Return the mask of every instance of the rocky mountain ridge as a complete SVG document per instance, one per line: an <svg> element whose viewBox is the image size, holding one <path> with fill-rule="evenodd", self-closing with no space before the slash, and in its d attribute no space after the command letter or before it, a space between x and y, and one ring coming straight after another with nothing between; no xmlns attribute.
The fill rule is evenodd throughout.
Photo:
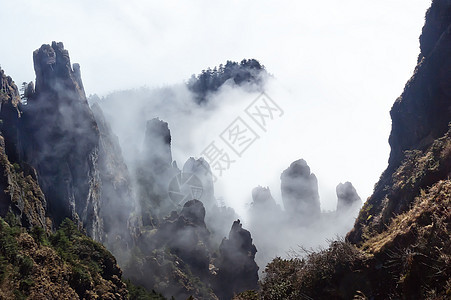
<svg viewBox="0 0 451 300"><path fill-rule="evenodd" d="M421 51L418 64L411 79L407 83L402 94L395 102L390 112L392 119L392 129L389 140L391 150L388 168L384 172L376 186L373 194L365 205L365 209L356 223L353 231L349 234L348 238L356 243L362 240L362 227L368 226L379 231L384 229L389 223L393 215L397 215L408 210L414 198L420 190L429 187L439 180L446 179L449 174L448 162L439 163L437 170L424 166L425 173L417 179L411 188L405 189L394 189L399 178L395 177L403 169L405 170L415 153L427 153L438 139L446 136L451 118L449 82L451 82L451 58L449 54L451 49L451 21L448 17L451 13L451 5L448 1L434 0L426 15L426 20L420 40Z"/></svg>
<svg viewBox="0 0 451 300"><path fill-rule="evenodd" d="M68 52L61 43L54 42L50 45L43 45L33 53L37 84L28 84L23 95L27 100L22 103L15 83L1 71L1 116L0 157L4 177L0 178L2 188L0 211L0 217L18 220L16 224L31 232L42 230L39 236L70 264L63 276L70 276L69 282L54 277L45 283L51 286L48 296L53 298L66 284L71 286L69 298L94 298L99 296L114 299L127 298L127 289L121 278L121 272L114 257L104 248L96 257L89 256L86 251L95 253L100 245L88 238L101 242L116 256L128 277L151 290L159 290L169 297L174 296L179 300L192 296L203 299L229 299L231 295L257 286L258 276L254 259L256 250L249 232L240 227L239 232L248 232L237 241L253 248L253 255L248 256L248 265L238 272L228 284L219 280L229 265L238 263L233 253L247 255L246 249L241 249L232 233L226 252L221 252L217 239L226 229L224 223L232 224L235 215L218 205L214 196L213 181L208 163L201 159L190 158L181 170L172 162L170 130L167 123L158 119L148 120L143 150L136 158L138 168L129 169L123 158L118 140L97 104L89 106L84 91L79 64L71 65ZM168 187L171 180L189 174L203 183L203 203L194 199L194 193L180 201L168 197ZM106 263L115 266L115 275L106 277L96 265ZM77 255L86 260L87 270L76 269ZM19 287L18 291L37 298L36 290ZM38 259L27 252L36 268L43 267ZM209 216L208 222L215 223L211 234L206 225L206 212ZM30 280L38 280L34 272ZM65 252L73 246L73 253ZM104 288L98 289L99 281ZM154 293L155 300L161 298ZM78 248L80 242L85 248Z"/></svg>
<svg viewBox="0 0 451 300"><path fill-rule="evenodd" d="M391 110L393 124L390 139L391 152L388 167L375 187L374 194L367 200L346 240L332 242L329 248L290 260L276 259L265 268L266 277L258 284L257 248L250 231L245 229L232 210L219 204L215 196L210 167L204 159L189 158L181 170L172 160L170 124L156 118L147 121L143 150L137 152L130 169L123 158L119 144L99 105L89 106L82 83L80 65L70 63L69 53L60 42L42 46L33 53L36 81L25 87L26 104L21 102L17 86L0 68L0 170L0 217L7 221L0 220L0 282L2 297L124 299L131 294L113 255L97 242L102 242L116 256L127 277L150 290L162 292L166 297L208 299L229 299L246 290L255 290L236 297L259 297L263 299L298 299L302 297L336 299L411 298L444 298L451 295L450 268L450 215L449 211L451 162L450 102L451 4L446 0L434 0L426 16L426 21L421 38L421 51L415 73ZM297 228L306 228L319 219L335 220L334 215L321 213L317 180L304 160L294 161L281 175L281 190L285 212L276 204L269 190L261 187L254 189L251 210L256 221L251 229L263 229L265 234L282 235L282 231L261 214L270 211L291 225L295 220ZM224 84L259 86L266 72L257 60L245 60L239 64L231 62L217 71L207 70L187 84L196 95L197 104L201 104ZM351 183L337 185L337 216L361 202Z"/></svg>
<svg viewBox="0 0 451 300"><path fill-rule="evenodd" d="M252 296L264 299L297 299L305 297L317 299L449 299L451 295L451 214L450 210L451 138L451 94L449 88L451 84L450 70L451 50L451 2L446 0L433 0L428 11L420 40L421 51L414 74L407 83L402 94L395 102L390 113L392 117L392 129L389 140L391 150L388 167L381 176L372 195L363 206L353 228L344 240L331 242L330 247L316 251L307 251L304 256L286 260L276 258L265 269L266 277L261 283L260 294ZM243 293L236 299L255 299Z"/></svg>

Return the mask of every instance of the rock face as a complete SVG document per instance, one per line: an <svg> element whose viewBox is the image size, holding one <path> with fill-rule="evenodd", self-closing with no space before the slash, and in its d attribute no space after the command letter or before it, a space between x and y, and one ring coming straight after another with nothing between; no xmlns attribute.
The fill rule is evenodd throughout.
<svg viewBox="0 0 451 300"><path fill-rule="evenodd" d="M252 240L250 232L242 228L242 224L239 219L233 223L228 239L224 239L219 248L219 256L217 266L219 268L217 282L214 292L218 295L219 299L231 299L233 295L248 290L254 290L258 289L258 267L254 259L257 251L256 247L252 244Z"/></svg>
<svg viewBox="0 0 451 300"><path fill-rule="evenodd" d="M312 173L310 173L310 169L305 160L301 159L292 163L281 175L281 187L282 197L285 209L292 217L299 218L299 221L308 223L318 217L321 212L319 198L317 177Z"/></svg>
<svg viewBox="0 0 451 300"><path fill-rule="evenodd" d="M17 88L10 79L1 71L0 81L2 106L0 116L3 122L2 133L4 140L4 151L10 163L14 165L18 174L23 170L22 176L29 181L31 186L36 186L37 199L42 203L40 216L33 218L43 224L46 215L56 228L64 218L68 217L84 227L89 236L97 240L104 239L103 225L105 225L107 236L117 236L118 232L127 228L127 221L132 208L132 199L127 168L123 161L117 139L112 133L99 107L93 107L101 127L101 133L91 110L88 105L83 87L79 65L71 66L68 52L61 43L52 42L52 45L42 45L33 55L36 78L36 89L32 82L25 87L24 94L27 100L27 105L21 104Z"/></svg>
<svg viewBox="0 0 451 300"><path fill-rule="evenodd" d="M71 67L68 51L64 47L62 43L53 42L52 45L42 45L33 55L36 78L36 86L35 93L29 97L28 102L23 111L23 131L24 161L37 169L39 183L48 201L48 211L57 226L66 217L79 221L84 227L89 235L99 241L102 235L102 227L99 215L99 199L101 183L97 166L99 150L99 133L97 125L87 102L80 77L79 66Z"/></svg>
<svg viewBox="0 0 451 300"><path fill-rule="evenodd" d="M0 174L2 174L0 177L0 216L4 218L8 216L8 213L12 213L19 218L21 225L26 228L30 229L36 226L43 228L47 232L51 230L51 222L46 216L47 201L37 182L35 170L30 168L28 172L34 172L27 176L17 163L13 164L10 163L6 154L4 139L0 134Z"/></svg>
<svg viewBox="0 0 451 300"><path fill-rule="evenodd" d="M168 125L168 123L158 119L159 118L155 118L148 121L146 125L146 130L144 142L143 147L143 158L149 168L153 169L157 172L165 169L172 164L171 139L171 134Z"/></svg>
<svg viewBox="0 0 451 300"><path fill-rule="evenodd" d="M250 223L252 227L252 232L255 234L256 231L263 232L265 236L270 236L273 234L277 234L277 232L273 232L274 228L275 228L274 223L281 225L284 219L286 219L280 207L275 201L271 194L269 187L265 188L265 187L258 186L252 190L252 197L253 201L250 206L249 213Z"/></svg>
<svg viewBox="0 0 451 300"><path fill-rule="evenodd" d="M205 221L204 221L206 213L205 208L202 202L198 200L194 199L193 199L184 204L184 206L180 214L181 218L182 217L188 222L194 225L205 227Z"/></svg>
<svg viewBox="0 0 451 300"><path fill-rule="evenodd" d="M258 266L264 266L274 258L285 251L285 245L281 245L280 240L290 239L283 236L291 231L298 232L298 231L292 224L285 222L289 219L286 214L275 201L271 194L269 187L264 187L258 186L252 190L252 198L253 200L249 208L248 214L249 220L249 229L252 234L255 243L259 248L259 253L256 260Z"/></svg>
<svg viewBox="0 0 451 300"><path fill-rule="evenodd" d="M435 0L426 15L426 20L420 40L421 52L419 56L419 62L412 77L406 85L403 93L396 101L391 109L392 127L390 138L391 151L389 163L391 171L399 165L404 157L404 151L418 149L423 150L430 145L436 139L444 135L448 129L448 124L451 117L450 103L451 95L451 88L449 84L451 80L451 58L449 54L451 47L451 6L448 0Z"/></svg>
<svg viewBox="0 0 451 300"><path fill-rule="evenodd" d="M11 226L18 223L29 229L31 236L19 230L7 229L7 235L1 230L8 227L0 220L1 242L10 243L17 238L25 250L19 249L17 256L7 256L8 247L0 247L1 257L7 257L8 262L0 260L0 275L12 287L32 298L94 298L127 299L126 285L121 281L121 272L113 256L102 246L85 235L104 243L126 267L128 277L148 287L182 299L192 296L201 299L217 299L211 288L215 282L221 293L228 293L216 278L227 279L231 293L257 287L258 268L254 261L256 250L249 232L241 228L239 221L234 223L228 239L222 241L219 258L216 253L217 244L212 243L212 235L206 226L206 215L210 214L210 222L219 228L234 215L233 210L219 206L214 196L213 180L208 163L202 159L189 159L181 172L172 161L170 131L167 123L154 118L148 122L142 155L137 159L138 195L141 206L136 208L128 170L122 156L117 137L113 134L98 104L89 107L84 91L79 64L71 65L69 55L63 44L54 42L36 49L33 56L37 82L23 85L25 98L22 103L17 88L0 68L0 174L0 217L7 219ZM189 172L201 179L206 208L200 200L190 199L179 203L168 198L168 183L175 177ZM0 296L8 298L15 290L4 293L0 286ZM237 269L231 269L229 264L241 264ZM29 287L28 279L39 280ZM15 272L4 272L5 266ZM21 272L27 267L28 273Z"/></svg>
<svg viewBox="0 0 451 300"><path fill-rule="evenodd" d="M19 162L21 158L21 154L20 121L22 114L22 105L21 105L19 92L11 77L5 75L3 70L0 67L0 102L1 100L0 119L2 120L1 129L2 133L5 138L5 150L11 163Z"/></svg>
<svg viewBox="0 0 451 300"><path fill-rule="evenodd" d="M356 189L353 186L351 182L345 182L344 184L340 183L336 188L337 198L337 212L339 213L348 211L354 208L359 208L362 203L361 199L357 193Z"/></svg>
<svg viewBox="0 0 451 300"><path fill-rule="evenodd" d="M262 299L269 298L275 293L282 299L449 299L451 288L451 211L451 129L448 125L451 121L450 73L451 47L451 0L434 0L426 15L426 22L420 39L421 51L415 72L391 110L392 130L390 137L391 152L388 166L375 187L374 192L361 209L352 231L348 233L346 242L336 241L327 249L311 254L306 258L294 260L277 259L266 268L267 279L262 285ZM281 286L290 286L282 291Z"/></svg>
<svg viewBox="0 0 451 300"><path fill-rule="evenodd" d="M218 246L221 242L224 236L228 236L228 228L232 222L238 218L238 216L232 208L220 204L217 200L214 194L214 188L213 177L210 166L206 160L202 157L197 159L190 157L185 163L182 170L182 174L186 176L194 175L196 179L199 181L202 188L200 199L204 205L207 213L206 215L205 222L211 233L212 242Z"/></svg>
<svg viewBox="0 0 451 300"><path fill-rule="evenodd" d="M79 232L75 226L69 221L72 227L65 227L52 235L52 220L56 220L58 216L52 214L48 208L50 206L40 186L42 181L35 168L31 165L32 161L27 162L22 160L31 154L27 151L34 146L42 147L34 151L39 154L46 142L52 143L56 139L41 139L39 144L30 144L27 138L39 131L25 131L28 122L33 122L33 116L27 115L29 107L21 104L18 90L11 78L0 69L0 97L1 105L0 116L1 120L0 147L0 216L10 223L0 220L0 234L2 242L0 253L3 259L0 265L2 272L2 285L0 289L0 298L5 299L23 298L38 299L66 299L92 298L125 299L128 295L126 286L121 280L121 272L113 256L104 248ZM37 165L43 177L48 179L49 174L45 173L51 166ZM32 85L28 84L28 101L34 98ZM58 143L47 147L55 146L55 151L62 149ZM64 200L50 196L51 201ZM36 141L47 136L34 136ZM91 266L95 266L102 268L101 272ZM51 107L46 114L52 114ZM48 164L55 163L50 158ZM48 125L45 121L41 127ZM71 258L66 260L69 252ZM63 251L67 255L60 255ZM28 233L23 229L28 229Z"/></svg>
<svg viewBox="0 0 451 300"><path fill-rule="evenodd" d="M159 229L155 240L167 245L173 253L183 260L190 268L193 274L204 280L209 279L210 249L210 234L205 223L205 209L201 201L195 200L191 200L186 202L182 210L178 216L174 214L163 221Z"/></svg>
<svg viewBox="0 0 451 300"><path fill-rule="evenodd" d="M253 201L252 206L254 208L265 207L265 209L281 209L277 205L274 199L271 194L270 190L268 187L266 188L259 186L252 190L252 197Z"/></svg>
<svg viewBox="0 0 451 300"><path fill-rule="evenodd" d="M443 0L436 0L431 2L432 3L426 14L425 20L425 24L423 28L422 33L420 37L420 47L421 51L418 62L420 62L423 57L428 57L434 50L439 40L447 37L442 35L448 30L451 22L450 9L450 5L449 1Z"/></svg>
<svg viewBox="0 0 451 300"><path fill-rule="evenodd" d="M451 76L451 2L443 0L434 0L426 15L426 22L420 40L421 53L418 64L412 77L407 83L402 94L396 101L391 109L392 129L389 140L391 146L391 150L388 168L382 175L375 187L374 193L365 204L353 229L348 236L349 240L355 243L361 242L364 228L381 232L390 223L393 216L408 210L419 191L431 186L440 179L446 179L449 175L451 170L445 148L449 123L451 119L451 92L450 88ZM439 149L444 152L440 154Z"/></svg>
<svg viewBox="0 0 451 300"><path fill-rule="evenodd" d="M211 290L209 285L214 275L210 270L211 256L210 234L204 221L206 212L202 202L195 200L191 200L185 203L180 213L174 211L160 222L158 228L150 230L143 230L137 244L140 253L145 255L132 260L125 270L126 275L134 281L148 288L157 290L169 298L173 296L177 299L186 299L191 296L200 299L217 299L215 294Z"/></svg>
<svg viewBox="0 0 451 300"><path fill-rule="evenodd" d="M128 251L131 246L130 232L128 228L129 219L132 212L135 208L135 201L132 193L130 175L127 167L122 156L121 150L117 136L112 132L111 128L105 119L102 111L99 105L96 103L90 106L99 128L99 156L98 165L102 186L100 194L100 202L99 213L103 223L103 228L104 236L103 241L114 254L120 258L119 251L123 252Z"/></svg>
<svg viewBox="0 0 451 300"><path fill-rule="evenodd" d="M142 153L137 162L137 180L139 200L141 207L142 222L144 226L158 226L158 219L166 216L173 210L178 208L177 203L173 203L168 197L168 187L171 180L181 172L177 167L172 165L171 140L171 134L167 123L156 118L147 122L145 136Z"/></svg>
<svg viewBox="0 0 451 300"><path fill-rule="evenodd" d="M190 157L185 163L182 169L182 173L187 174L192 174L196 176L200 181L202 185L202 195L199 200L201 200L204 204L207 210L207 211L211 211L215 206L217 207L218 205L214 195L214 187L212 174L210 166L206 160L202 158L197 159Z"/></svg>
<svg viewBox="0 0 451 300"><path fill-rule="evenodd" d="M21 162L21 156L23 155L21 134L22 107L18 90L12 79L4 74L4 70L0 69L0 100L1 102L0 115L1 122L0 127L0 175L0 216L5 218L8 213L12 213L18 217L22 226L28 228L38 226L47 231L51 229L51 221L46 218L47 201L37 181L37 174L35 169L29 165Z"/></svg>

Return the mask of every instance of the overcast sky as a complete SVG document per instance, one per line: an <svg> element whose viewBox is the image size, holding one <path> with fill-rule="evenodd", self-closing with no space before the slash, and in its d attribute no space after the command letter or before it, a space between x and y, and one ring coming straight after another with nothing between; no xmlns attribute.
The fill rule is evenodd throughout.
<svg viewBox="0 0 451 300"><path fill-rule="evenodd" d="M104 95L111 91L141 86L158 87L179 83L208 67L213 67L229 60L239 61L244 58L257 58L277 80L270 95L286 112L259 142L223 179L228 183L218 190L230 198L226 193L244 170L258 170L254 181L249 184L270 186L275 198L280 201L279 180L280 172L294 160L304 157L318 177L323 209L329 210L335 207L335 186L340 182L351 181L364 200L371 194L373 186L386 166L389 152L388 139L390 128L389 110L413 72L419 52L419 37L430 0L394 0L252 1L238 0L218 1L204 0L182 1L86 1L82 0L12 1L0 0L0 19L3 27L0 45L0 65L17 83L34 80L32 52L44 43L61 40L69 51L72 62L80 63L86 93ZM249 186L241 186L243 191L249 190Z"/></svg>

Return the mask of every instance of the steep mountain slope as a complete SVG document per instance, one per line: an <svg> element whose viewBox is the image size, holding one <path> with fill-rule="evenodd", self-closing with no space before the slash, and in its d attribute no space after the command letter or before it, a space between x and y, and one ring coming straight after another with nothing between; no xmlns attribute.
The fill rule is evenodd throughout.
<svg viewBox="0 0 451 300"><path fill-rule="evenodd" d="M80 232L75 224L67 218L60 227L57 221L65 215L58 215L61 211L49 210L47 196L41 188L41 174L23 159L30 154L26 137L30 132L23 132L28 120L23 114L31 112L21 104L18 90L11 78L5 75L0 68L0 97L1 101L0 158L0 216L6 220L0 219L0 298L5 299L87 299L101 298L106 299L127 299L129 293L127 288L133 290L135 294L146 295L143 291L135 288L130 284L126 285L121 279L121 272L114 257L104 247ZM147 295L156 299L164 299L156 293ZM53 141L44 139L37 142L41 145ZM60 198L50 197L51 201L64 201ZM65 138L69 138L72 133L69 129ZM30 98L37 94L29 92ZM78 190L75 185L72 190ZM40 149L34 149L39 153ZM86 224L90 224L89 218Z"/></svg>
<svg viewBox="0 0 451 300"><path fill-rule="evenodd" d="M447 156L439 156L433 148L434 141L445 136L445 141L451 118L451 17L451 2L443 0L434 0L426 15L426 21L420 40L421 53L419 57L419 62L412 77L407 83L403 93L396 101L391 109L392 123L392 129L389 140L391 146L391 150L388 168L382 175L375 187L374 193L366 203L357 222L353 231L349 234L348 239L357 244L363 239L362 234L363 227L368 227L372 230L381 231L390 223L392 217L407 210L421 189L425 189L441 179L445 179L449 176L451 163ZM415 181L408 185L401 184L400 172L410 177L415 176ZM437 160L428 162L419 160L428 152L432 152L432 159ZM413 170L408 170L408 166L416 168L417 174L412 174Z"/></svg>
<svg viewBox="0 0 451 300"><path fill-rule="evenodd" d="M20 166L18 162L19 154L17 146L20 142L19 137L19 119L22 114L19 94L16 86L10 77L6 76L0 68L0 85L1 89L0 94L1 105L0 116L1 123L0 142L0 171L2 175L0 179L0 216L4 217L9 213L13 213L19 217L23 226L30 229L35 226L43 227L46 231L51 229L52 224L50 219L46 218L47 201L37 181L37 174L36 170L27 164Z"/></svg>
<svg viewBox="0 0 451 300"><path fill-rule="evenodd" d="M68 219L62 222L59 230L47 236L40 227L35 227L28 232L20 225L11 213L7 219L11 225L0 218L0 299L7 299L130 299L139 299L138 294L149 299L165 299L160 295L154 292L150 293L143 291L128 283L124 283L121 278L122 274L113 256L100 244L78 231L74 223ZM129 290L134 292L129 294Z"/></svg>
<svg viewBox="0 0 451 300"><path fill-rule="evenodd" d="M80 68L78 64L71 65L68 52L61 43L52 42L52 45L43 45L33 53L33 57L36 76L35 92L28 96L28 104L22 107L23 115L20 121L21 146L18 151L23 153L23 161L37 169L39 183L48 201L48 210L56 225L60 224L65 217L80 221L90 236L97 240L101 239L103 234L101 221L99 215L100 175L98 170L99 140L99 131L96 122L87 102L80 76Z"/></svg>
<svg viewBox="0 0 451 300"><path fill-rule="evenodd" d="M129 171L127 166L124 161L117 136L113 133L109 125L106 121L99 105L95 104L90 106L99 129L99 151L98 168L102 185L101 186L99 200L99 216L102 222L103 228L103 234L102 241L116 256L121 263L123 258L130 249L132 229L130 227L129 220L132 213L136 208Z"/></svg>
<svg viewBox="0 0 451 300"><path fill-rule="evenodd" d="M36 75L36 89L31 81L25 89L26 105L22 104L17 88L10 78L1 73L1 106L0 116L2 123L1 133L4 138L3 151L18 174L23 170L23 176L34 189L35 196L40 199L41 209L34 218L40 220L41 227L57 228L64 218L70 218L91 237L98 241L105 241L111 245L114 241L123 240L123 244L130 242L128 223L131 213L134 209L134 200L131 189L130 176L122 156L121 150L116 137L107 123L99 106L89 107L85 94L78 64L71 65L68 52L61 43L54 42L50 45L43 45L33 53L34 64ZM6 167L8 175L12 169ZM13 193L18 190L8 189ZM4 209L1 216L6 216ZM28 226L24 220L23 225Z"/></svg>
<svg viewBox="0 0 451 300"><path fill-rule="evenodd" d="M276 259L267 266L260 296L264 299L366 299L449 299L451 295L451 212L450 208L451 190L451 126L451 2L446 0L434 0L426 15L426 22L420 39L421 49L418 64L412 77L407 83L403 93L395 102L391 111L392 121L392 130L389 141L391 146L389 165L376 185L373 195L367 200L346 240L331 243L330 247L316 252L307 252L305 257L288 260ZM245 299L246 295L242 295L240 299Z"/></svg>

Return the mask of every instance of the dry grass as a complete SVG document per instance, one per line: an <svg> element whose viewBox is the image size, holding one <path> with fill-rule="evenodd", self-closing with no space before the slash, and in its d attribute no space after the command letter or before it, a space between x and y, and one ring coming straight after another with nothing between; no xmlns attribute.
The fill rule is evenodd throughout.
<svg viewBox="0 0 451 300"><path fill-rule="evenodd" d="M392 246L396 242L404 239L408 239L413 233L417 234L423 232L423 235L434 227L441 225L438 230L446 235L449 229L449 221L451 217L450 205L451 199L451 181L442 181L434 185L426 194L423 190L420 196L416 198L412 209L394 218L391 225L383 232L371 238L363 244L363 248L370 253L375 254L379 253Z"/></svg>
<svg viewBox="0 0 451 300"><path fill-rule="evenodd" d="M328 248L316 252L308 251L305 259L295 258L288 260L277 258L266 267L266 277L262 283L261 299L364 299L379 298L390 299L395 298L416 299L449 299L451 295L451 181L445 180L438 182L425 191L421 191L409 210L395 217L385 231L370 238L359 248L342 241L332 242Z"/></svg>

